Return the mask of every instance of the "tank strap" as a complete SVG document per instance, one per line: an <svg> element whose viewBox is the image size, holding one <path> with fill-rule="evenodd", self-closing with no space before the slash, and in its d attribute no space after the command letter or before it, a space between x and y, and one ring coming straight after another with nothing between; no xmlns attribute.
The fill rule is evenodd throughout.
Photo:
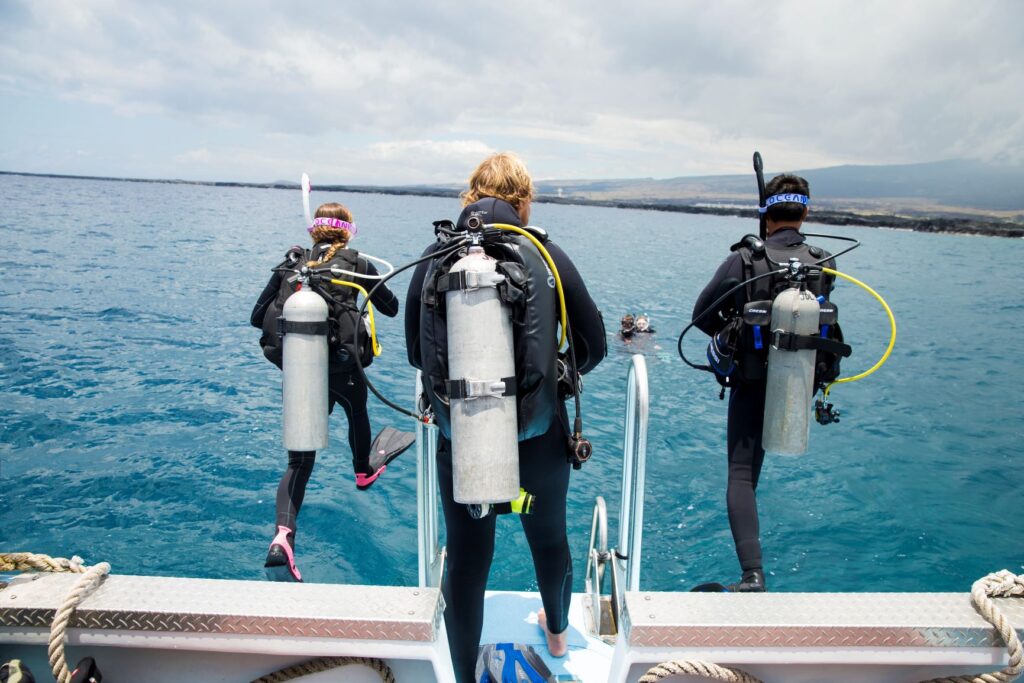
<svg viewBox="0 0 1024 683"><path fill-rule="evenodd" d="M483 287L495 287L505 280L504 276L496 271L486 272L458 271L439 276L436 291L440 293L455 290L473 290Z"/></svg>
<svg viewBox="0 0 1024 683"><path fill-rule="evenodd" d="M329 326L327 321L304 322L293 321L289 321L282 317L278 317L278 335L283 336L288 333L292 333L312 335L327 335L329 330Z"/></svg>
<svg viewBox="0 0 1024 683"><path fill-rule="evenodd" d="M512 376L494 380L481 380L465 379L445 380L445 388L449 399L468 399L486 396L499 397L515 396L517 387L516 378Z"/></svg>
<svg viewBox="0 0 1024 683"><path fill-rule="evenodd" d="M853 349L845 343L816 336L799 335L777 331L772 334L772 346L778 349L791 351L806 350L820 350L844 357L849 357Z"/></svg>

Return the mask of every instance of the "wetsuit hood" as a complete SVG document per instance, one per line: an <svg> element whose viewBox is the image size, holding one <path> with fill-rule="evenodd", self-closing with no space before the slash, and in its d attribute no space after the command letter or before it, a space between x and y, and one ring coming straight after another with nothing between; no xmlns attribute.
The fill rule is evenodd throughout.
<svg viewBox="0 0 1024 683"><path fill-rule="evenodd" d="M791 227L784 227L775 231L765 239L766 244L779 247L790 247L805 243L805 237L797 228Z"/></svg>
<svg viewBox="0 0 1024 683"><path fill-rule="evenodd" d="M519 227L523 225L517 210L508 201L490 197L485 197L463 208L456 225L457 230L468 230L467 220L474 214L479 214L485 223L507 223Z"/></svg>

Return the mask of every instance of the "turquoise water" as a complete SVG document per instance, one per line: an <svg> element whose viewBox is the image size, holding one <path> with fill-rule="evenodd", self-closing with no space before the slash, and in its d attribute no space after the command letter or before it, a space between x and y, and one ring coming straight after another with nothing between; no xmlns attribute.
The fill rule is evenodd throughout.
<svg viewBox="0 0 1024 683"><path fill-rule="evenodd" d="M0 176L0 237L4 246L0 284L0 478L1 548L110 561L117 573L258 579L273 526L274 493L286 458L279 445L279 373L262 358L248 317L253 302L287 245L305 241L299 192ZM1024 375L1016 350L1024 331L1024 305L1017 294L1024 241L815 226L811 230L857 236L865 245L842 260L839 268L871 284L889 300L901 328L890 363L870 379L834 389L843 422L812 430L810 454L799 458L768 457L758 493L770 588L787 591L966 590L974 578L996 569L1024 570L1024 529L1020 523L1024 414L1018 394ZM537 205L533 217L572 255L611 328L625 310L649 312L658 335L629 347L609 335L610 357L586 379L585 412L596 455L571 483L570 541L576 562L576 590L581 590L593 499L604 494L617 532L625 374L630 353L643 352L649 365L652 396L642 586L654 590L682 590L706 580L734 580L738 572L725 512L725 408L713 379L684 367L675 354L675 339L698 293L736 238L757 226L741 219L586 207ZM368 493L354 489L341 414L332 418L332 445L319 457L300 519L298 549L301 570L310 582L416 583L415 458L404 455ZM358 194L315 195L313 201L341 200L354 210L361 232L354 246L399 264L419 254L432 236L430 221L458 213L455 200ZM844 281L834 294L856 354L843 366L852 373L869 367L884 349L888 326L878 302ZM531 589L536 587L525 539L513 517L502 519L491 589ZM403 401L413 392L399 318L378 320L385 353L370 370L382 391ZM371 398L373 430L401 419ZM699 333L686 346L696 358L703 352ZM402 274L394 288L403 295L408 279Z"/></svg>

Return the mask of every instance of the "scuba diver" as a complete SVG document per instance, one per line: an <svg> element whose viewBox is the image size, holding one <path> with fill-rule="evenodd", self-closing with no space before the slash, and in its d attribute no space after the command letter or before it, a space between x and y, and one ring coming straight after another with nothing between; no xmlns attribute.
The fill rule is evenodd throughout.
<svg viewBox="0 0 1024 683"><path fill-rule="evenodd" d="M732 252L720 266L695 303L692 316L693 324L713 338L708 350L710 366L722 387L730 389L727 430L728 472L727 505L730 525L742 573L740 581L725 588L738 592L764 592L766 588L755 493L765 454L762 439L765 418L769 347L777 342L763 343L761 329L744 323L745 305L751 302L768 303L791 285L783 274L770 274L775 267L768 263L765 253L778 264L795 257L802 263L821 263L834 270L834 261L825 250L807 244L800 230L808 212L809 186L805 179L792 175L779 175L768 182L762 197L763 242L751 235L731 247ZM818 350L814 363L814 388L838 378L840 356L849 354L849 346L844 352L834 353ZM806 289L824 306L833 287L835 277L821 272L807 279ZM830 338L842 342L841 332L837 323L830 325ZM726 296L730 290L757 276L761 277L737 289L734 296ZM707 310L724 296L717 310Z"/></svg>
<svg viewBox="0 0 1024 683"><path fill-rule="evenodd" d="M367 386L356 366L353 355L358 353L363 367L372 362L373 342L355 305L358 288L343 285L347 282L366 288L373 287L379 278L376 268L369 260L348 246L358 231L350 211L339 203L327 203L319 207L308 229L313 243L312 250L295 245L287 251L284 259L273 271L251 314L250 324L263 330L260 342L265 357L283 370L283 330L285 303L299 288L298 273L312 269L331 272L344 280L330 280L320 283L319 294L327 300L328 320L323 333L327 335L327 414L332 413L336 404L342 406L348 421L348 435L356 488L367 490L386 469L386 464L412 443L413 439L404 439L404 448L382 444L381 439L406 434L395 430L383 431L371 448L371 433L367 405ZM316 450L289 450L287 467L279 484L276 499L276 531L265 562L265 572L270 580L302 582L301 575L295 564L295 542L296 522L315 460ZM399 310L398 298L384 286L379 286L373 294L372 303L384 316L395 317ZM350 342L357 334L359 341L358 348Z"/></svg>
<svg viewBox="0 0 1024 683"><path fill-rule="evenodd" d="M657 331L650 326L649 316L646 314L641 314L636 317L634 327L635 325L635 333L644 334L653 334Z"/></svg>
<svg viewBox="0 0 1024 683"><path fill-rule="evenodd" d="M635 317L631 314L628 313L623 316L620 322L620 329L619 334L624 340L628 340L639 330L637 330Z"/></svg>
<svg viewBox="0 0 1024 683"><path fill-rule="evenodd" d="M439 430L437 456L439 483L447 534L447 564L442 588L446 606L444 614L456 679L462 683L473 682L483 621L484 596L495 545L496 515L476 515L462 483L469 481L485 486L508 474L511 488L520 486L535 497L532 513L519 515L531 551L543 608L537 615L551 655L565 656L573 571L566 531L566 500L570 471L590 455L590 444L582 438L580 413L571 427L563 399L580 396L579 376L592 370L607 353L602 317L570 258L538 228L527 227L535 188L522 160L508 152L486 158L469 177L469 187L461 195L463 209L457 223L435 222L438 240L423 252L439 254L417 265L406 298L405 327L409 363L423 371L423 387ZM492 404L511 402L510 472L485 470L472 479L463 468L489 458L506 426L495 422L467 452L459 423L469 396L483 409L483 396ZM500 325L484 326L471 320L461 328L454 326L455 317L464 313L459 297L489 289L492 299L502 298ZM487 356L506 344L510 376L460 373L455 364L464 356ZM570 343L568 355L559 353L559 315ZM484 273L460 271L460 264L476 260L490 269ZM457 253L458 262L452 263L452 241L474 242ZM561 307L557 291L565 293Z"/></svg>

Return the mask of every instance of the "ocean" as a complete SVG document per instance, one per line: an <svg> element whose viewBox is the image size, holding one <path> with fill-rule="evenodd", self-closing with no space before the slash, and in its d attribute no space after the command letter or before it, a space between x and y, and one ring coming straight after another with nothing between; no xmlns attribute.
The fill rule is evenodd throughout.
<svg viewBox="0 0 1024 683"><path fill-rule="evenodd" d="M259 580L273 530L275 490L287 458L280 444L280 372L263 359L249 318L253 303L288 246L307 243L299 191L28 177L0 175L0 405L1 547L111 563L114 573ZM768 584L777 591L967 591L973 580L995 569L1024 570L1021 491L1024 486L1024 409L1016 391L1024 382L1016 346L1024 336L1024 304L1017 293L1024 241L808 224L807 231L857 237L864 245L839 261L839 269L871 285L891 304L900 330L889 363L864 381L836 386L831 395L842 412L841 423L814 427L806 456L767 458L757 495ZM581 591L594 498L604 495L610 511L610 538L617 539L626 373L630 354L643 353L649 366L651 399L641 586L647 590L685 590L704 581L735 581L739 573L725 511L725 405L711 376L684 367L676 353L676 337L690 316L695 297L739 237L758 228L751 219L537 203L531 218L571 255L605 317L610 354L585 380L585 424L596 454L570 482L569 537L576 568L574 590ZM416 584L415 456L409 451L366 493L354 487L342 413L331 417L331 444L318 458L299 520L297 560L307 582ZM399 265L413 259L433 239L432 220L457 217L456 199L313 192L313 204L338 200L353 209L360 232L352 246ZM867 369L883 353L889 324L877 301L843 280L832 295L854 354L843 366L846 376ZM369 370L385 395L409 403L415 374L406 362L401 316L377 319L384 353ZM536 589L527 543L514 516L501 518L490 589ZM648 312L657 334L628 345L614 335L625 312ZM409 422L370 397L372 429ZM706 338L694 331L685 340L688 357L701 359ZM403 302L408 272L391 281ZM835 251L838 243L811 239Z"/></svg>

